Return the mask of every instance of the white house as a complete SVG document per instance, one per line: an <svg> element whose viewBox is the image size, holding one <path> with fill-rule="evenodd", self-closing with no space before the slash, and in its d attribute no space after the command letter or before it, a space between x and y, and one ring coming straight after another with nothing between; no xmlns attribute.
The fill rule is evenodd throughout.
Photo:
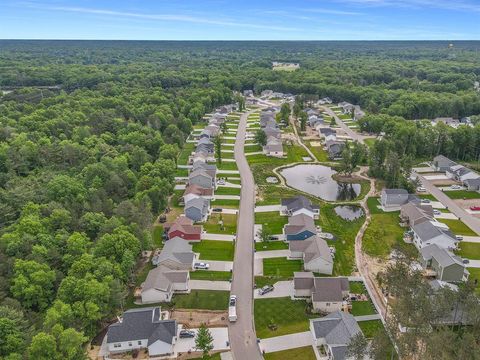
<svg viewBox="0 0 480 360"><path fill-rule="evenodd" d="M435 225L440 223L429 221L424 221L424 222L417 224L412 227L413 235L413 243L419 250L425 246L435 244L444 249L453 250L457 248L457 241L453 234L446 228Z"/></svg>

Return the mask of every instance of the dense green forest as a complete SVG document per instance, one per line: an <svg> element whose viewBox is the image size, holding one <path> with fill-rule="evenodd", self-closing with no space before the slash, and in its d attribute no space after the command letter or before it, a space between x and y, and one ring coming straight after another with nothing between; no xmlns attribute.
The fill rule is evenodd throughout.
<svg viewBox="0 0 480 360"><path fill-rule="evenodd" d="M370 160L379 177L391 172L386 158L408 167L414 158L427 157L441 152L463 160L478 159L480 148L480 129L454 130L439 126L435 130L411 120L444 116L460 117L480 114L480 97L473 87L480 77L480 42L456 42L452 48L445 42L189 42L0 41L0 87L6 91L0 98L0 359L83 359L82 345L94 336L103 324L119 312L141 250L153 247L150 226L157 215L163 211L172 192L176 157L193 125L216 106L230 102L234 91L269 89L357 103L371 113L361 125L366 130L385 134L386 139L375 144ZM271 71L271 60L300 62L301 68L294 72ZM458 146L458 141L467 141L467 145Z"/></svg>

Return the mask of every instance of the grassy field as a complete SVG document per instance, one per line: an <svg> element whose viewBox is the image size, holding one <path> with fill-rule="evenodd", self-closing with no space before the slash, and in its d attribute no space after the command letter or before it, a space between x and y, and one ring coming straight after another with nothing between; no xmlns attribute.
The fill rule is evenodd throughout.
<svg viewBox="0 0 480 360"><path fill-rule="evenodd" d="M232 275L229 271L208 271L198 270L196 271L190 271L190 279L195 280L200 280L221 281L228 281L231 279Z"/></svg>
<svg viewBox="0 0 480 360"><path fill-rule="evenodd" d="M203 240L200 242L193 244L193 252L200 253L200 259L203 260L233 261L234 255L234 243L229 241Z"/></svg>
<svg viewBox="0 0 480 360"><path fill-rule="evenodd" d="M358 322L358 324L362 331L364 335L367 339L372 338L380 331L384 330L381 320L370 320L368 321L362 321Z"/></svg>
<svg viewBox="0 0 480 360"><path fill-rule="evenodd" d="M288 249L288 243L283 241L268 241L266 242L256 242L255 245L255 250L258 251L282 250Z"/></svg>
<svg viewBox="0 0 480 360"><path fill-rule="evenodd" d="M188 161L188 159L191 154L195 149L196 144L194 143L184 143L183 147L181 151L178 156L177 160L177 164L184 165L186 165Z"/></svg>
<svg viewBox="0 0 480 360"><path fill-rule="evenodd" d="M443 223L447 225L453 233L459 235L472 236L476 236L479 234L477 234L472 230L464 223L460 220L446 219L438 219L438 221Z"/></svg>
<svg viewBox="0 0 480 360"><path fill-rule="evenodd" d="M303 262L300 260L289 260L285 257L278 258L271 258L263 259L263 274L266 276L275 276L285 278L289 278L293 277L294 272L302 271L303 266Z"/></svg>
<svg viewBox="0 0 480 360"><path fill-rule="evenodd" d="M322 231L331 233L336 236L336 240L332 241L328 241L329 246L335 246L336 252L334 262L334 275L350 275L353 269L354 263L354 244L356 235L365 220L365 216L353 221L348 221L341 218L335 213L334 208L335 206L331 204L321 205L320 214L320 219L316 222L322 227Z"/></svg>
<svg viewBox="0 0 480 360"><path fill-rule="evenodd" d="M215 191L215 195L240 195L241 191L241 188L234 188L222 186L219 186Z"/></svg>
<svg viewBox="0 0 480 360"><path fill-rule="evenodd" d="M258 187L258 194L257 198L256 205L271 205L280 204L281 198L292 197L298 195L298 191L279 185L264 185ZM310 197L310 198L314 200L316 198ZM318 199L315 200L318 201Z"/></svg>
<svg viewBox="0 0 480 360"><path fill-rule="evenodd" d="M357 316L368 315L375 314L376 313L375 309L373 305L370 301L352 301L352 307L351 311L352 315Z"/></svg>
<svg viewBox="0 0 480 360"><path fill-rule="evenodd" d="M356 294L367 294L367 291L363 282L357 281L353 281L349 283L350 291L351 293Z"/></svg>
<svg viewBox="0 0 480 360"><path fill-rule="evenodd" d="M459 242L459 248L460 248L456 253L463 258L465 258L475 260L480 260L480 243Z"/></svg>
<svg viewBox="0 0 480 360"><path fill-rule="evenodd" d="M182 309L195 309L218 310L226 310L228 307L228 301L230 293L226 291L198 290L193 290L188 294L180 294L174 295L173 301L175 308Z"/></svg>
<svg viewBox="0 0 480 360"><path fill-rule="evenodd" d="M313 146L312 147L311 142L306 141L308 142L305 142L306 145L312 152L316 157L318 161L323 162L328 162L331 160L328 158L328 154L326 150L324 150L322 146Z"/></svg>
<svg viewBox="0 0 480 360"><path fill-rule="evenodd" d="M258 338L266 338L301 332L308 331L309 327L309 318L305 310L307 305L305 301L299 300L292 301L289 297L284 298L256 299L254 303L254 314L256 334ZM271 330L268 325L276 325L276 330Z"/></svg>
<svg viewBox="0 0 480 360"><path fill-rule="evenodd" d="M364 143L370 148L372 148L375 143L377 140L373 138L368 138L370 139L364 139Z"/></svg>
<svg viewBox="0 0 480 360"><path fill-rule="evenodd" d="M217 163L217 168L220 170L238 170L238 166L237 166L236 162L226 162L224 161L220 164Z"/></svg>
<svg viewBox="0 0 480 360"><path fill-rule="evenodd" d="M459 190L454 190L452 191L444 191L445 194L452 199L480 199L480 193L476 192L477 191Z"/></svg>
<svg viewBox="0 0 480 360"><path fill-rule="evenodd" d="M399 226L399 212L383 212L375 206L376 198L374 201L368 199L369 208L372 214L371 217L371 221L365 232L362 243L362 248L368 255L378 257L384 258L389 255L392 249L396 245L401 246L406 245L403 241L403 234L405 230Z"/></svg>
<svg viewBox="0 0 480 360"><path fill-rule="evenodd" d="M235 234L236 230L237 216L233 214L222 214L214 213L209 216L208 221L204 223L203 228L206 232L210 233L229 234ZM219 220L223 220L223 228L219 225Z"/></svg>
<svg viewBox="0 0 480 360"><path fill-rule="evenodd" d="M274 212L269 212L255 213L255 224L262 224L263 228L271 234L282 234L283 230L283 226L288 223L288 216L280 216L278 211Z"/></svg>
<svg viewBox="0 0 480 360"><path fill-rule="evenodd" d="M477 285L475 290L478 295L480 295L480 268L468 268L469 274L470 272L469 281L475 282L473 281L477 280Z"/></svg>
<svg viewBox="0 0 480 360"><path fill-rule="evenodd" d="M284 360L288 359L289 360L317 360L312 346L306 346L308 347L303 347L292 349L276 352L268 353L264 355L264 360Z"/></svg>

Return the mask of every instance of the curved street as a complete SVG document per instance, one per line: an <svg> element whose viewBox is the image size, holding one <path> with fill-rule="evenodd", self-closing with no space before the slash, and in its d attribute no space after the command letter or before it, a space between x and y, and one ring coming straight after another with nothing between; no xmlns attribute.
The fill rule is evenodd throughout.
<svg viewBox="0 0 480 360"><path fill-rule="evenodd" d="M241 116L234 149L235 153L235 159L240 173L242 186L240 205L237 222L237 232L235 252L233 268L233 279L231 289L231 294L237 295L237 310L238 320L234 323L230 323L229 328L229 334L232 352L234 359L239 360L247 359L251 360L262 359L262 357L256 339L253 317L253 288L254 284L253 271L253 266L254 254L253 250L254 228L255 187L253 176L244 153L244 147L248 115L252 112L247 112Z"/></svg>

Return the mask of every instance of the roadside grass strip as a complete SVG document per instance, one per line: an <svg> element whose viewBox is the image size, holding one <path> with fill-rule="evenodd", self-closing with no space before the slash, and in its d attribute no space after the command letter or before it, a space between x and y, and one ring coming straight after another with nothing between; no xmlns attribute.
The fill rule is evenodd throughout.
<svg viewBox="0 0 480 360"><path fill-rule="evenodd" d="M232 274L228 271L210 271L199 270L195 271L190 271L190 279L195 280L221 281L228 281L232 278Z"/></svg>
<svg viewBox="0 0 480 360"><path fill-rule="evenodd" d="M316 360L316 356L312 346L303 347L274 352L264 354L263 356L265 360L287 360L285 359L292 360Z"/></svg>

